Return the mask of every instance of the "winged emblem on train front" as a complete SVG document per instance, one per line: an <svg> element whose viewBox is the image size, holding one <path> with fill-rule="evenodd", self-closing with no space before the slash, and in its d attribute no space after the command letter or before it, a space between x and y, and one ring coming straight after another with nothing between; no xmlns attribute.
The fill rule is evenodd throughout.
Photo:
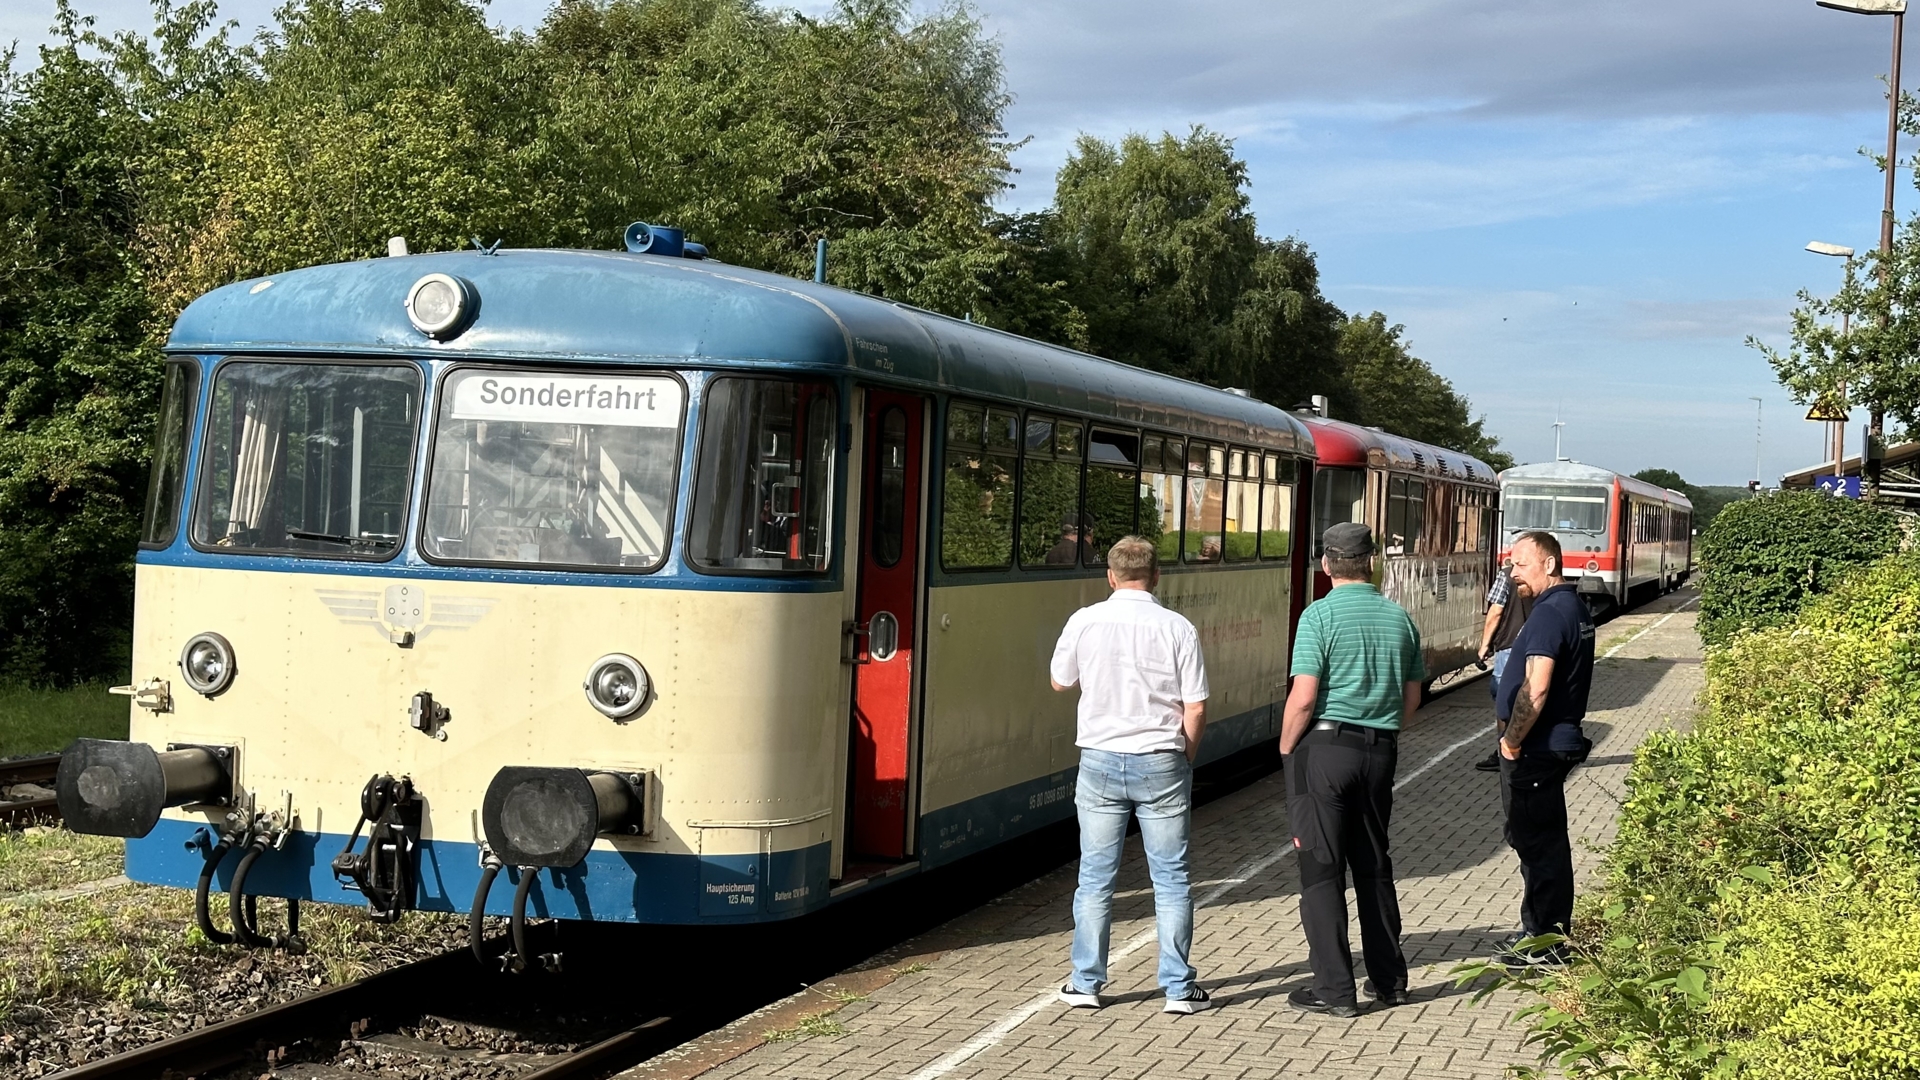
<svg viewBox="0 0 1920 1080"><path fill-rule="evenodd" d="M465 630L478 623L498 601L484 598L436 595L430 599L424 588L414 583L388 585L384 590L351 590L317 589L316 595L332 614L344 624L365 626L386 640L405 647L437 630Z"/></svg>

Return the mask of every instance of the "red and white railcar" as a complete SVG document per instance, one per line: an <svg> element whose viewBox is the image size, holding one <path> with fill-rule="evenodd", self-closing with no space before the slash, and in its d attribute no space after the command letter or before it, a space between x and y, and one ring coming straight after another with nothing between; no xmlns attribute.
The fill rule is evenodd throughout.
<svg viewBox="0 0 1920 1080"><path fill-rule="evenodd" d="M1502 556L1521 533L1533 530L1549 531L1560 541L1565 561L1564 573L1592 603L1626 607L1686 582L1693 568L1691 503L1684 495L1613 471L1578 462L1562 461L1513 467L1500 474L1503 523Z"/></svg>

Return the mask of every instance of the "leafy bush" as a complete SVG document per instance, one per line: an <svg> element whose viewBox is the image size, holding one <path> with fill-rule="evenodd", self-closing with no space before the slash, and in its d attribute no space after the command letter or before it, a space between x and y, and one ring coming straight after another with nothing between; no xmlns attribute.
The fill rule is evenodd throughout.
<svg viewBox="0 0 1920 1080"><path fill-rule="evenodd" d="M1690 733L1656 735L1639 749L1600 893L1584 897L1573 943L1583 960L1565 976L1501 979L1543 999L1529 1016L1535 1045L1570 1076L1654 1080L1920 1078L1920 691L1920 553L1901 553L1852 574L1777 625L1740 634L1708 657L1704 710Z"/></svg>
<svg viewBox="0 0 1920 1080"><path fill-rule="evenodd" d="M1871 504L1809 492L1783 492L1731 504L1718 514L1701 538L1697 556L1704 576L1698 632L1708 645L1722 645L1740 631L1776 625L1792 616L1808 598L1831 591L1848 573L1897 549L1901 538L1899 519L1892 512Z"/></svg>

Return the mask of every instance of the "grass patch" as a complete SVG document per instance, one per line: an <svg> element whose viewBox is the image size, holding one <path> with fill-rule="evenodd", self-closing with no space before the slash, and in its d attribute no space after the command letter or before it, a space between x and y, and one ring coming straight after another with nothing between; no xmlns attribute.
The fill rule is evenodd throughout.
<svg viewBox="0 0 1920 1080"><path fill-rule="evenodd" d="M23 831L0 830L0 897L35 891L68 887L122 873L124 866L124 840L114 837L80 835L57 829L36 828Z"/></svg>
<svg viewBox="0 0 1920 1080"><path fill-rule="evenodd" d="M920 973L927 970L928 965L920 962L915 962L894 970L897 976L906 976Z"/></svg>
<svg viewBox="0 0 1920 1080"><path fill-rule="evenodd" d="M769 1032L765 1037L766 1042L778 1042L827 1037L838 1037L847 1034L847 1030L829 1011L802 1017L794 1026Z"/></svg>
<svg viewBox="0 0 1920 1080"><path fill-rule="evenodd" d="M68 689L48 689L14 685L0 686L0 757L62 751L74 738L127 739L129 732L129 699L108 694L105 683L90 683Z"/></svg>

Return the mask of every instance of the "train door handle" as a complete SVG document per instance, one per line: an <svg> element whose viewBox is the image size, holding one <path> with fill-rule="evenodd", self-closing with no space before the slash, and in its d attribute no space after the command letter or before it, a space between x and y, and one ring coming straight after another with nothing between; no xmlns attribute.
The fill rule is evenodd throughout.
<svg viewBox="0 0 1920 1080"><path fill-rule="evenodd" d="M869 636L869 625L856 621L845 621L842 625L842 648L841 663L851 665L862 665L872 662L869 658L863 657L859 639Z"/></svg>

